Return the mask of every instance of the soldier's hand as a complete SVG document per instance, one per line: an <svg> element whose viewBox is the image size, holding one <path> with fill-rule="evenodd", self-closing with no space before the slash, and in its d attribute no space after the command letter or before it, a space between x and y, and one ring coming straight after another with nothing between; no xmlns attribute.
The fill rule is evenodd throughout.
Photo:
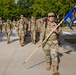
<svg viewBox="0 0 76 75"><path fill-rule="evenodd" d="M51 28L52 31L57 32L57 29Z"/></svg>
<svg viewBox="0 0 76 75"><path fill-rule="evenodd" d="M41 47L42 46L41 42L39 45L38 43L38 47Z"/></svg>
<svg viewBox="0 0 76 75"><path fill-rule="evenodd" d="M30 31L30 29L27 30Z"/></svg>

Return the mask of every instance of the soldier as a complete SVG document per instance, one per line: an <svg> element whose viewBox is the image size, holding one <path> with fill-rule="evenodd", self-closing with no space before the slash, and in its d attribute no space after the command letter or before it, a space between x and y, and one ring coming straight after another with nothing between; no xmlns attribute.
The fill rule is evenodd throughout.
<svg viewBox="0 0 76 75"><path fill-rule="evenodd" d="M31 31L31 39L32 43L36 44L36 28L37 30L36 25L36 21L34 17L31 17L31 21L30 19L28 30Z"/></svg>
<svg viewBox="0 0 76 75"><path fill-rule="evenodd" d="M45 29L43 26L43 31L41 36L41 40L39 41L42 41L47 37L49 33L53 31L53 32L49 37L47 40L42 46L45 53L46 69L49 70L50 70L52 64L52 75L59 75L57 67L58 67L58 50L59 52L58 46L57 33L58 35L60 31L58 29L54 30L54 29L57 25L56 26L54 15L55 17L54 13L49 13L48 15L48 19L47 24ZM41 45L42 44L39 44L39 48Z"/></svg>
<svg viewBox="0 0 76 75"><path fill-rule="evenodd" d="M18 22L18 28L17 29L20 40L20 45L23 46L24 46L24 40L26 32L26 27L27 29L25 20L22 14L21 17L21 18Z"/></svg>
<svg viewBox="0 0 76 75"><path fill-rule="evenodd" d="M8 19L5 25L5 30L7 38L7 44L11 43L10 42L10 37L12 28L10 23L10 19L9 21Z"/></svg>
<svg viewBox="0 0 76 75"><path fill-rule="evenodd" d="M43 23L43 18L38 19L36 20L37 32L37 36L40 36L38 37L39 39L42 31L42 27L44 24L43 25L44 21Z"/></svg>
<svg viewBox="0 0 76 75"><path fill-rule="evenodd" d="M43 25L43 19L41 18L42 19L38 19L36 20L37 32L39 32L40 33L42 25Z"/></svg>
<svg viewBox="0 0 76 75"><path fill-rule="evenodd" d="M2 21L1 16L0 19L0 30L2 33L2 23L3 25Z"/></svg>

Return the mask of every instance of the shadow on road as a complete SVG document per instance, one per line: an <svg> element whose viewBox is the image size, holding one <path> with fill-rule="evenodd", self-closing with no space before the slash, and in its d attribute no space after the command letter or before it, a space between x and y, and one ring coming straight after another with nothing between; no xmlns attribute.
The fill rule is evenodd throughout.
<svg viewBox="0 0 76 75"><path fill-rule="evenodd" d="M69 52L64 52L68 54L73 51L76 51L76 44L73 44L66 41L63 39L72 38L76 38L76 34L70 34L72 35L65 34L67 35L63 35L59 38L61 39L61 43L60 47L64 48L63 49L68 51Z"/></svg>
<svg viewBox="0 0 76 75"><path fill-rule="evenodd" d="M2 38L5 37L6 37L4 30L1 34L0 32L0 42L5 41L7 40Z"/></svg>
<svg viewBox="0 0 76 75"><path fill-rule="evenodd" d="M42 61L42 62L36 64L28 68L29 69L30 69L41 64L45 62L46 61Z"/></svg>

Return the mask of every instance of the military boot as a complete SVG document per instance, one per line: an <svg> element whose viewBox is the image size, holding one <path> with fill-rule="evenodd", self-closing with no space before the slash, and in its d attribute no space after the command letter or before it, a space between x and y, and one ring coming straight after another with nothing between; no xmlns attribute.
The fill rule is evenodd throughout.
<svg viewBox="0 0 76 75"><path fill-rule="evenodd" d="M46 70L50 70L51 69L51 65L48 61L46 64Z"/></svg>
<svg viewBox="0 0 76 75"><path fill-rule="evenodd" d="M57 66L53 66L52 68L53 72L52 70L52 75L60 75L58 71L57 70Z"/></svg>
<svg viewBox="0 0 76 75"><path fill-rule="evenodd" d="M24 46L24 43L21 43L21 46Z"/></svg>
<svg viewBox="0 0 76 75"><path fill-rule="evenodd" d="M33 40L33 43L36 44L36 42L37 41Z"/></svg>
<svg viewBox="0 0 76 75"><path fill-rule="evenodd" d="M7 44L10 44L10 41L8 41Z"/></svg>
<svg viewBox="0 0 76 75"><path fill-rule="evenodd" d="M24 46L24 44L23 44L20 46Z"/></svg>

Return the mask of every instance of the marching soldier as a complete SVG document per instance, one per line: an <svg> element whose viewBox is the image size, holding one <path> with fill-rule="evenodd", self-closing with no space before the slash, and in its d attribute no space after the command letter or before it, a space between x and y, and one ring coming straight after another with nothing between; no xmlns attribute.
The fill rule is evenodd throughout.
<svg viewBox="0 0 76 75"><path fill-rule="evenodd" d="M55 17L54 13L49 13L48 15L48 19L47 24L45 29L44 27L46 26L43 26L43 31L40 39L41 39L42 42L49 34L49 33L53 31L53 32L47 40L42 46L45 53L46 69L49 70L50 70L52 64L52 75L59 75L57 67L58 67L58 51L59 51L58 47L58 43L57 34L61 33L59 32L61 31L57 29L55 30L53 29L57 26L55 22L55 18L53 17ZM41 45L42 44L39 44L39 48Z"/></svg>
<svg viewBox="0 0 76 75"><path fill-rule="evenodd" d="M3 25L2 21L1 16L0 19L0 30L2 33L2 23Z"/></svg>
<svg viewBox="0 0 76 75"><path fill-rule="evenodd" d="M36 22L37 28L37 32L39 32L40 33L42 25L43 25L43 19L41 18L42 19L37 19Z"/></svg>
<svg viewBox="0 0 76 75"><path fill-rule="evenodd" d="M24 46L24 41L26 32L26 28L27 28L25 20L22 14L21 17L21 18L18 22L18 28L17 28L19 39L20 37L20 45L23 46Z"/></svg>
<svg viewBox="0 0 76 75"><path fill-rule="evenodd" d="M44 24L43 19L44 18L39 18L41 19L37 19L36 22L37 29L37 33L39 37L40 38L42 30L42 26L44 25L43 22Z"/></svg>
<svg viewBox="0 0 76 75"><path fill-rule="evenodd" d="M7 40L7 44L11 43L10 42L10 37L12 29L10 22L10 20L7 20L6 24L5 25L5 29Z"/></svg>
<svg viewBox="0 0 76 75"><path fill-rule="evenodd" d="M30 19L28 30L31 31L31 39L32 43L34 43L35 45L36 41L36 28L37 30L36 25L36 21L34 17L31 17L31 21Z"/></svg>

